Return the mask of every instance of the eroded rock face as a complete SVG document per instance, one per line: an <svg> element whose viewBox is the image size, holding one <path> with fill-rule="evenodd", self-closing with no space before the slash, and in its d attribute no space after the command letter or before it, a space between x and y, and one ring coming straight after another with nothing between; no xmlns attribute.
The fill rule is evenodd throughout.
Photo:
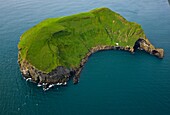
<svg viewBox="0 0 170 115"><path fill-rule="evenodd" d="M164 56L164 50L160 48L159 48L152 50L152 53L150 53L160 58L163 58Z"/></svg>
<svg viewBox="0 0 170 115"><path fill-rule="evenodd" d="M36 69L36 68L26 61L23 61L23 63L20 63L20 61L17 62L19 63L21 72L25 79L28 79L33 82L38 83L38 84L43 86L43 88L47 89L50 84L66 85L66 83L69 79L71 71L71 70L68 69L62 66L60 66L53 70L52 72L48 73L44 73L41 71Z"/></svg>
<svg viewBox="0 0 170 115"><path fill-rule="evenodd" d="M54 84L61 85L66 85L66 84L70 77L73 77L73 83L76 84L80 81L79 80L80 74L83 68L85 63L87 62L89 57L94 53L98 51L111 50L121 50L128 51L132 53L137 50L137 49L146 51L147 52L160 58L163 58L164 56L164 50L159 48L156 48L146 39L139 38L136 42L133 48L126 46L128 47L115 46L99 45L101 46L92 47L89 51L81 61L79 66L75 68L71 68L69 69L65 67L61 66L59 66L55 69L48 73L44 73L41 71L36 69L36 68L26 61L22 61L22 63L21 64L19 59L18 57L18 61L20 68L20 69L25 79L31 79L31 81L39 84L42 85L45 90L49 88L50 87Z"/></svg>
<svg viewBox="0 0 170 115"><path fill-rule="evenodd" d="M138 50L137 49L146 51L147 52L158 57L159 58L163 58L164 56L164 50L160 48L156 48L146 39L139 38L135 43L134 48L134 50Z"/></svg>
<svg viewBox="0 0 170 115"><path fill-rule="evenodd" d="M18 61L20 68L21 72L25 79L30 79L31 81L39 84L42 85L45 90L52 84L54 84L65 85L71 76L72 78L73 76L73 83L76 84L77 84L79 80L80 74L84 66L84 65L88 60L89 56L90 56L94 53L98 51L109 50L123 50L131 52L133 52L133 48L127 47L114 46L100 45L102 46L98 46L91 48L84 58L81 60L80 64L77 68L73 68L69 69L65 67L61 66L59 66L55 69L49 73L44 73L41 71L36 69L36 68L26 61L22 61L22 63L21 64L19 59L18 57Z"/></svg>
<svg viewBox="0 0 170 115"><path fill-rule="evenodd" d="M100 45L101 46L97 46L90 49L92 50L89 50L89 51L83 59L82 59L80 64L79 67L74 69L75 71L75 75L73 79L73 82L74 84L78 83L80 75L81 72L85 64L88 60L89 56L90 56L94 53L99 51L110 50L121 50L128 51L132 53L133 53L134 49L133 51L133 48L131 48L127 46L128 47L114 46Z"/></svg>

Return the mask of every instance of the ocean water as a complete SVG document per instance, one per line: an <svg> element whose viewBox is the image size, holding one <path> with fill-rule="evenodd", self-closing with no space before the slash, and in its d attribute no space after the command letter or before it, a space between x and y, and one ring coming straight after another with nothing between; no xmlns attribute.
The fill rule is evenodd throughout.
<svg viewBox="0 0 170 115"><path fill-rule="evenodd" d="M0 115L54 115L114 115L170 115L170 5L168 0L98 0L76 0L72 1L68 0L45 0L0 0ZM165 56L162 60L143 52L139 51L134 54L122 51L109 51L99 52L92 55L82 71L81 76L80 83L76 85L73 85L71 80L67 86L55 87L45 92L35 84L25 81L22 77L17 62L17 52L18 54L17 46L21 34L25 31L39 22L47 18L69 15L90 10L99 7L105 6L119 13L129 20L141 24L148 38L155 46L164 48L165 52Z"/></svg>

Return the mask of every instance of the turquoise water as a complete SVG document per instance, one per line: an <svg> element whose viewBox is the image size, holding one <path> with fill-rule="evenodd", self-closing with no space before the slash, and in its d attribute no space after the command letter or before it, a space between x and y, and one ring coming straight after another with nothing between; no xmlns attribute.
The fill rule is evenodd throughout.
<svg viewBox="0 0 170 115"><path fill-rule="evenodd" d="M167 0L100 0L79 0L75 1L65 0L60 1L56 0L45 1L41 0L26 0L22 1L18 0L0 0L0 115L14 115L18 114L23 115L37 115L39 114L44 115L48 114L63 115L114 115L170 115L170 6ZM97 7L101 7L103 6L108 7L124 16L127 19L141 24L148 38L155 46L164 48L165 52L165 58L161 60L144 52L137 52L133 55L127 52L119 51L111 51L99 52L91 56L81 74L80 84L73 85L71 80L66 87L55 87L45 92L40 88L38 88L35 84L27 82L21 76L17 62L17 43L18 45L20 35L25 31L39 22L46 18L67 15L89 10Z"/></svg>

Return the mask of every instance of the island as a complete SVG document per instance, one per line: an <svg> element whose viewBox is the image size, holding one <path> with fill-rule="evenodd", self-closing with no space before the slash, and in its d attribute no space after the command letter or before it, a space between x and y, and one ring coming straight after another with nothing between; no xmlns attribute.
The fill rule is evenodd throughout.
<svg viewBox="0 0 170 115"><path fill-rule="evenodd" d="M137 50L143 50L147 52L160 58L164 58L164 50L160 48L156 48L150 43L145 34L144 31L140 25L134 22L130 22L128 21L118 13L114 12L108 8L97 8L87 12L85 12L73 15L54 18L49 18L43 21L31 28L21 35L20 40L18 46L18 61L20 68L21 72L25 79L29 80L38 84L38 86L42 86L44 90L46 90L51 87L55 85L66 85L69 79L69 78L73 78L74 84L78 83L81 72L83 68L89 57L94 53L98 51L107 50L123 50L128 51L133 53Z"/></svg>

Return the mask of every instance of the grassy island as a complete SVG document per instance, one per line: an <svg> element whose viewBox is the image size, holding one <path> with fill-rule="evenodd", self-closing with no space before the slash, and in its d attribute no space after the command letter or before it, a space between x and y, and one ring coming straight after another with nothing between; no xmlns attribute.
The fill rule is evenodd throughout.
<svg viewBox="0 0 170 115"><path fill-rule="evenodd" d="M32 65L39 70L43 71L44 73L48 73L54 69L59 66L63 66L69 68L73 68L77 67L80 63L82 59L89 51L93 47L100 45L117 46L127 47L133 48L136 41L140 38L147 39L142 28L140 25L134 22L130 22L117 13L114 12L107 8L99 8L90 11L69 16L54 18L50 18L43 21L33 27L24 33L21 37L18 46L20 58L20 63L26 60L28 62Z"/></svg>

